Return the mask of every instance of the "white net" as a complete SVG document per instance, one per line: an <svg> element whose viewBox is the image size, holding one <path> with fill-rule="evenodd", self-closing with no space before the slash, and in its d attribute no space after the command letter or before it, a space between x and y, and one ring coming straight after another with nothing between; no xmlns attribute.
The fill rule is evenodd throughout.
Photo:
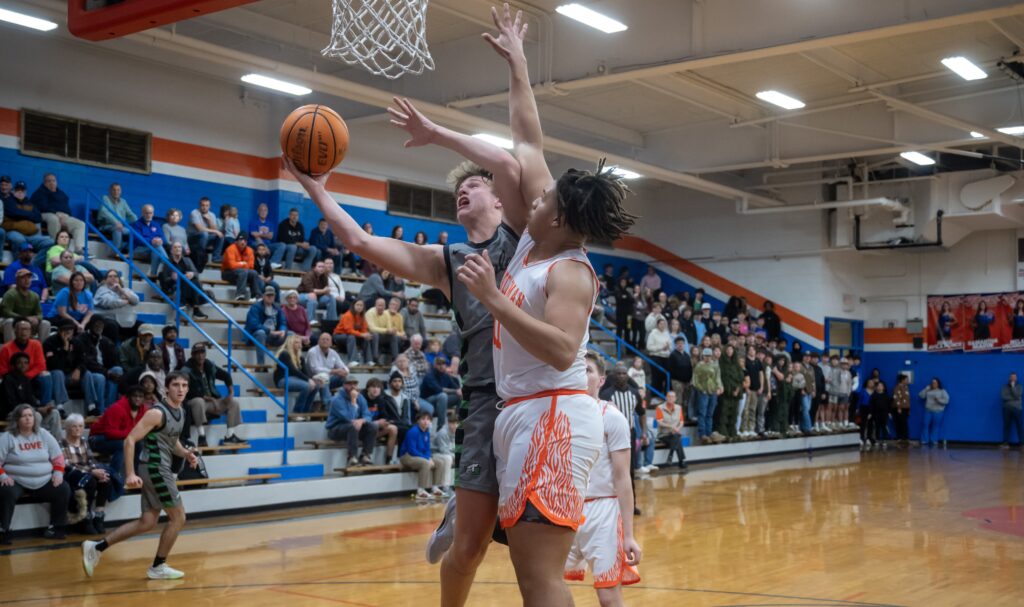
<svg viewBox="0 0 1024 607"><path fill-rule="evenodd" d="M353 65L360 65L372 73L394 79L408 73L418 74L435 68L426 40L426 15L428 0L333 0L333 19L331 44L322 51L323 55L336 58Z"/></svg>

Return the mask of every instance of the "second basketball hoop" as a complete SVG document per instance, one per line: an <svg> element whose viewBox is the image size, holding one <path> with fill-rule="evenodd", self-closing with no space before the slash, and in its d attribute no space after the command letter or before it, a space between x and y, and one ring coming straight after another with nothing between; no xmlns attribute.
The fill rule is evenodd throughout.
<svg viewBox="0 0 1024 607"><path fill-rule="evenodd" d="M392 80L406 74L420 74L425 70L434 70L434 63L426 41L426 15L428 0L333 0L333 18L331 42L322 52L325 56L337 58L352 65L360 65L372 73Z"/></svg>

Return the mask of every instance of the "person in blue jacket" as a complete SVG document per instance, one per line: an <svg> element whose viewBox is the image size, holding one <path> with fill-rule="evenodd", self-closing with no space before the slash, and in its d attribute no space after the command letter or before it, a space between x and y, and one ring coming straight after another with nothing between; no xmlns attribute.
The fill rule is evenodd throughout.
<svg viewBox="0 0 1024 607"><path fill-rule="evenodd" d="M335 441L343 441L347 442L348 466L372 465L372 454L376 442L377 430L365 399L358 391L358 379L347 378L343 387L331 401L326 426L328 437ZM356 454L361 444L362 451L357 458Z"/></svg>
<svg viewBox="0 0 1024 607"><path fill-rule="evenodd" d="M54 240L49 236L43 235L41 227L42 217L39 209L26 195L26 183L20 180L14 186L12 194L4 198L4 221L8 226L5 233L12 252L19 251L24 243L29 243L37 253L33 263L41 267L45 261L45 252L54 244Z"/></svg>
<svg viewBox="0 0 1024 607"><path fill-rule="evenodd" d="M68 230L73 239L73 253L83 254L86 233L85 224L82 220L75 217L70 206L70 200L67 194L58 187L57 178L54 173L45 173L41 186L31 195L31 201L41 214L42 220L47 225L47 234L56 235L62 228Z"/></svg>
<svg viewBox="0 0 1024 607"><path fill-rule="evenodd" d="M287 334L285 317L281 306L276 303L276 292L272 286L267 286L263 293L262 299L251 305L246 317L245 326L245 331L266 347L274 347L283 344ZM265 355L263 350L257 349L257 364L261 365L265 364Z"/></svg>
<svg viewBox="0 0 1024 607"><path fill-rule="evenodd" d="M321 218L318 223L317 227L311 231L309 238L309 244L321 252L321 259L330 259L334 260L334 268L342 269L342 246L337 239L333 232L329 229L327 219Z"/></svg>
<svg viewBox="0 0 1024 607"><path fill-rule="evenodd" d="M405 436L399 451L401 466L405 469L415 470L418 474L418 487L416 495L416 499L428 499L432 497L440 497L444 494L440 487L443 483L446 472L444 462L432 455L430 431L431 423L431 415L425 411L417 414L416 425L409 429Z"/></svg>

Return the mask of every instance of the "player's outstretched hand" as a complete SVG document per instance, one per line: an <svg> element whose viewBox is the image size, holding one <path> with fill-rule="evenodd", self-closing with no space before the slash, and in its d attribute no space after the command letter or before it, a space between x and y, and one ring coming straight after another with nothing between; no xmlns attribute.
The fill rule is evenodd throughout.
<svg viewBox="0 0 1024 607"><path fill-rule="evenodd" d="M141 488L142 484L142 480L139 476L135 474L130 474L126 479L124 484L126 488L131 489L136 489Z"/></svg>
<svg viewBox="0 0 1024 607"><path fill-rule="evenodd" d="M330 173L327 173L314 177L300 171L291 160L286 155L282 154L282 161L285 168L301 185L308 190L317 186L324 187Z"/></svg>
<svg viewBox="0 0 1024 607"><path fill-rule="evenodd" d="M428 145L433 143L437 130L437 126L420 112L409 100L404 98L394 97L393 102L396 107L388 107L387 110L391 116L390 123L408 132L411 138L405 142L404 147L408 148Z"/></svg>
<svg viewBox="0 0 1024 607"><path fill-rule="evenodd" d="M529 25L523 21L522 11L517 10L513 19L509 4L505 3L501 14L495 6L491 8L492 17L499 34L497 38L486 32L482 36L492 47L496 52L508 61L519 60L525 60L525 53L523 47L523 42Z"/></svg>
<svg viewBox="0 0 1024 607"><path fill-rule="evenodd" d="M457 271L457 277L470 291L478 300L486 304L489 298L500 294L496 286L494 268L489 258L489 253L485 249L482 255L472 254L467 256L465 262Z"/></svg>
<svg viewBox="0 0 1024 607"><path fill-rule="evenodd" d="M626 557L626 565L635 566L640 563L642 556L642 551L638 543L632 538L625 538L623 546Z"/></svg>

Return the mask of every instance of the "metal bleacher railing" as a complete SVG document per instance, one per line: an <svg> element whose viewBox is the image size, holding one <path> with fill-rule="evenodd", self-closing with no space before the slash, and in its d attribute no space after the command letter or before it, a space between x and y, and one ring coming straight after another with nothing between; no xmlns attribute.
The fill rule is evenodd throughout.
<svg viewBox="0 0 1024 607"><path fill-rule="evenodd" d="M601 348L591 343L590 347L608 360L614 362L622 361L623 350L624 348L640 357L649 364L652 370L652 377L655 372L665 373L666 379L665 386L671 386L671 380L669 372L665 368L658 364L642 352L619 337L607 327L602 324L595 319L591 317L591 326L599 329L611 337L616 342L616 350L614 358ZM648 392L654 394L663 399L667 398L665 394L648 383L646 386Z"/></svg>
<svg viewBox="0 0 1024 607"><path fill-rule="evenodd" d="M90 208L104 208L113 213L113 209L100 197L90 190L87 190L85 217L86 228L128 265L128 285L131 289L135 273L175 310L175 327L179 330L182 315L215 348L227 358L228 370L236 368L251 380L253 384L283 410L282 447L282 465L288 465L288 409L289 392L288 388L289 370L271 351L258 341L207 295L200 285L190 280L177 268L170 261L162 248L154 246L127 224L128 232L128 254L123 254L92 222ZM245 340L270 357L271 361L284 369L284 386L283 402L274 394L242 364L237 362L232 355L232 336L236 328ZM180 302L182 285L193 288L201 299L211 306L213 310L227 321L227 349L223 347L214 339L182 309ZM162 265L170 269L178 275L173 300L135 264L134 255L136 241L149 250L151 259L159 259ZM89 259L89 239L87 238L84 247L84 256Z"/></svg>

